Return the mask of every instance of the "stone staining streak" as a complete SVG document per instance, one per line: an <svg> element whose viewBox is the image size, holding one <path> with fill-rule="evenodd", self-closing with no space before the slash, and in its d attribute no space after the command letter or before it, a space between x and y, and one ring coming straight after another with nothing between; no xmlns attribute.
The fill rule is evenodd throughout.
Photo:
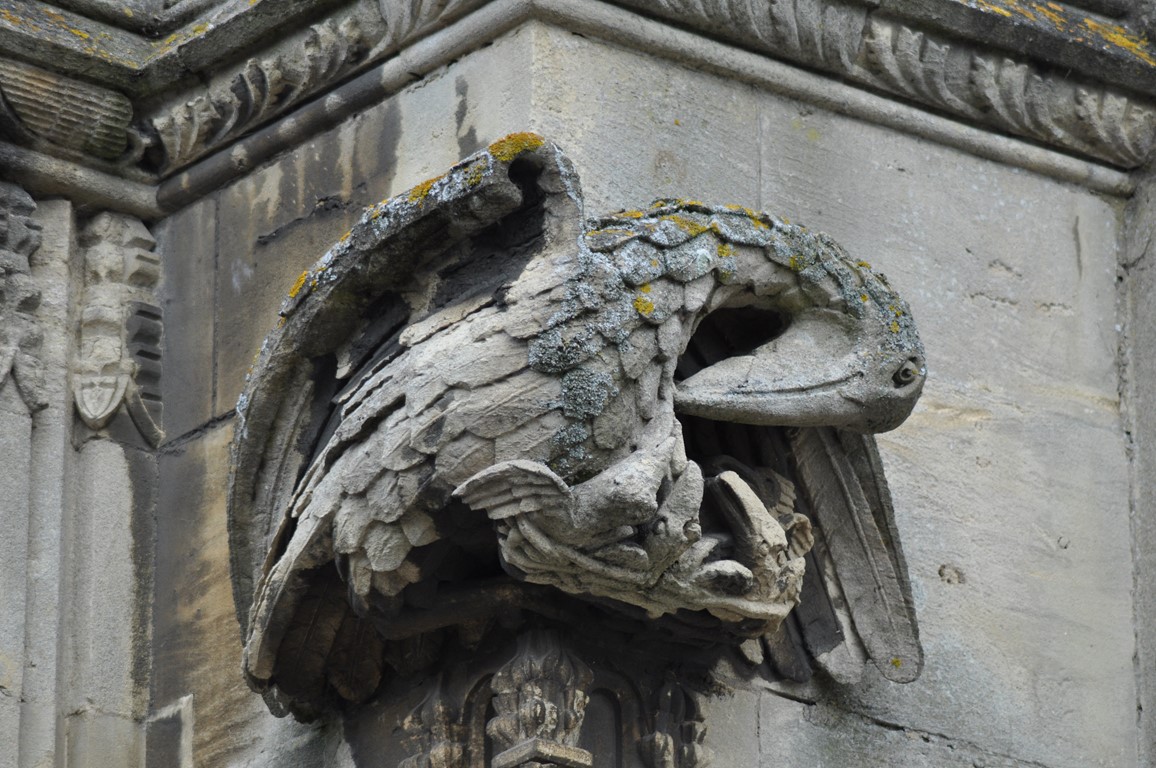
<svg viewBox="0 0 1156 768"><path fill-rule="evenodd" d="M620 0L625 4L714 31L775 56L827 70L859 84L883 90L965 119L1039 142L1086 154L1125 168L1136 168L1152 157L1156 146L1156 103L1106 86L1070 79L1068 75L937 34L914 28L910 24L869 12L865 7L836 0L778 0L765 6L737 0L658 0Z"/></svg>
<svg viewBox="0 0 1156 768"><path fill-rule="evenodd" d="M30 273L29 258L40 246L40 227L31 217L36 207L30 196L14 184L0 182L0 388L11 378L28 411L37 411L46 406L42 390L43 367L38 357L42 336L33 314L39 305L41 295Z"/></svg>
<svg viewBox="0 0 1156 768"><path fill-rule="evenodd" d="M122 94L67 78L52 72L11 60L0 60L0 120L9 136L24 144L38 148L64 150L79 157L94 156L103 160L133 160L132 153L126 151L138 144L137 136L129 127L133 112L132 105Z"/></svg>
<svg viewBox="0 0 1156 768"><path fill-rule="evenodd" d="M154 446L164 436L159 427L161 406L159 394L160 364L161 314L153 295L160 276L159 258L151 252L156 242L140 220L124 215L102 213L91 222L81 235L85 269L84 299L81 310L78 351L73 374L73 393L78 413L89 428L99 430L107 426L124 402L140 433Z"/></svg>
<svg viewBox="0 0 1156 768"><path fill-rule="evenodd" d="M582 661L565 649L556 633L531 630L520 637L515 657L497 672L491 681L493 707L497 714L487 725L487 734L493 739L495 747L491 768L547 768L554 766L569 768L591 768L592 754L576 747L588 699L586 691L593 678L592 672Z"/></svg>

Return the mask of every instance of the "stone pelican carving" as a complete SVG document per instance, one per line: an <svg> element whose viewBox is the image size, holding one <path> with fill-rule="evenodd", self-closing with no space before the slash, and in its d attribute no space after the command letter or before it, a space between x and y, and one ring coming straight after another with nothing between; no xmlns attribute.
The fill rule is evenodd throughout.
<svg viewBox="0 0 1156 768"><path fill-rule="evenodd" d="M362 701L375 691L387 667L385 644L454 624L480 620L543 586L712 637L767 638L772 658L792 643L838 678L851 676L845 652L851 633L888 678L905 682L918 674L921 656L907 578L872 432L893 429L909 414L924 384L923 351L907 306L867 263L853 260L827 236L747 209L673 200L583 223L579 179L557 146L533 134L514 134L415 189L369 209L358 224L294 285L253 367L239 405L228 497L235 597L245 638L244 673L275 711L307 716L334 699ZM810 578L826 606L827 635L774 640ZM819 536L822 557L809 552Z"/></svg>

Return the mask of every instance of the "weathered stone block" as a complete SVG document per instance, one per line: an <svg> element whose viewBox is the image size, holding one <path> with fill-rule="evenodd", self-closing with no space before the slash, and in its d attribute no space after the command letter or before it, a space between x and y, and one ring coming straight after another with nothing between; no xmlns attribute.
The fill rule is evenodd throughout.
<svg viewBox="0 0 1156 768"><path fill-rule="evenodd" d="M162 257L163 282L160 293L165 320L163 351L164 374L161 379L162 401L166 404L163 427L169 440L180 437L208 421L214 413L214 387L215 295L217 252L217 199L215 194L169 217L156 229L157 251Z"/></svg>

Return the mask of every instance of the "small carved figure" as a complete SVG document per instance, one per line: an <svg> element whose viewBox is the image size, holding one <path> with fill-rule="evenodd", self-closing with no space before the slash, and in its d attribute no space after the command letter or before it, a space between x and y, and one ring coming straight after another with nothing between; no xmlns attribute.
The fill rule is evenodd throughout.
<svg viewBox="0 0 1156 768"><path fill-rule="evenodd" d="M923 386L923 351L907 306L868 264L851 259L829 237L748 209L669 200L583 224L578 178L558 148L535 135L518 133L403 195L374 207L289 293L280 327L268 337L239 404L229 495L236 600L246 635L245 674L273 706L306 713L334 694L361 701L378 687L384 641L485 615L492 557L518 582L544 585L657 619L704 616L738 640L774 634L800 598L813 521L798 511L790 464L771 465L740 445L720 445L703 422L787 429L811 503L827 507L816 517L831 555L854 623L880 631L867 651L894 680L918 675L920 653L906 580L873 441L856 434L893 429L909 414ZM457 590L455 612L435 608Z"/></svg>

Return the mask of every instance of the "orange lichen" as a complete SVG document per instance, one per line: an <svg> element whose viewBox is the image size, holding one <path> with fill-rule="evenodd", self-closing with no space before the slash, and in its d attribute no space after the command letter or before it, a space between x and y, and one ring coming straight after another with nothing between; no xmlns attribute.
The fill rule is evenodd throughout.
<svg viewBox="0 0 1156 768"><path fill-rule="evenodd" d="M466 183L470 186L476 186L481 182L484 177L486 166L484 162L477 162L470 166L466 179Z"/></svg>
<svg viewBox="0 0 1156 768"><path fill-rule="evenodd" d="M705 225L699 224L685 217L674 214L662 216L660 220L670 221L683 231L692 237L696 237L712 229L713 225Z"/></svg>
<svg viewBox="0 0 1156 768"><path fill-rule="evenodd" d="M972 0L976 8L996 13L1005 17L1011 18L1013 14L1008 10L985 0Z"/></svg>
<svg viewBox="0 0 1156 768"><path fill-rule="evenodd" d="M633 305L636 310L640 313L647 316L651 315L655 309L654 303L643 295L639 295L634 300Z"/></svg>
<svg viewBox="0 0 1156 768"><path fill-rule="evenodd" d="M434 184L443 177L439 176L427 180L415 186L408 192L407 197L410 202L417 202L422 200L428 196Z"/></svg>
<svg viewBox="0 0 1156 768"><path fill-rule="evenodd" d="M508 135L494 142L488 148L491 155L500 162L509 162L522 153L536 149L544 145L545 141L542 137L534 133L525 132Z"/></svg>
<svg viewBox="0 0 1156 768"><path fill-rule="evenodd" d="M1063 16L1058 11L1060 8L1053 3L1042 4L1038 3L1033 3L1033 7L1036 12L1042 15L1055 25L1059 26L1063 24L1064 20Z"/></svg>
<svg viewBox="0 0 1156 768"><path fill-rule="evenodd" d="M1146 40L1129 34L1124 28L1113 24L1102 24L1086 17L1082 22L1084 26L1105 41L1136 56L1151 66L1156 66L1156 60L1147 49L1148 45Z"/></svg>
<svg viewBox="0 0 1156 768"><path fill-rule="evenodd" d="M308 270L301 273L289 291L288 294L290 298L296 298L304 286L309 276Z"/></svg>

